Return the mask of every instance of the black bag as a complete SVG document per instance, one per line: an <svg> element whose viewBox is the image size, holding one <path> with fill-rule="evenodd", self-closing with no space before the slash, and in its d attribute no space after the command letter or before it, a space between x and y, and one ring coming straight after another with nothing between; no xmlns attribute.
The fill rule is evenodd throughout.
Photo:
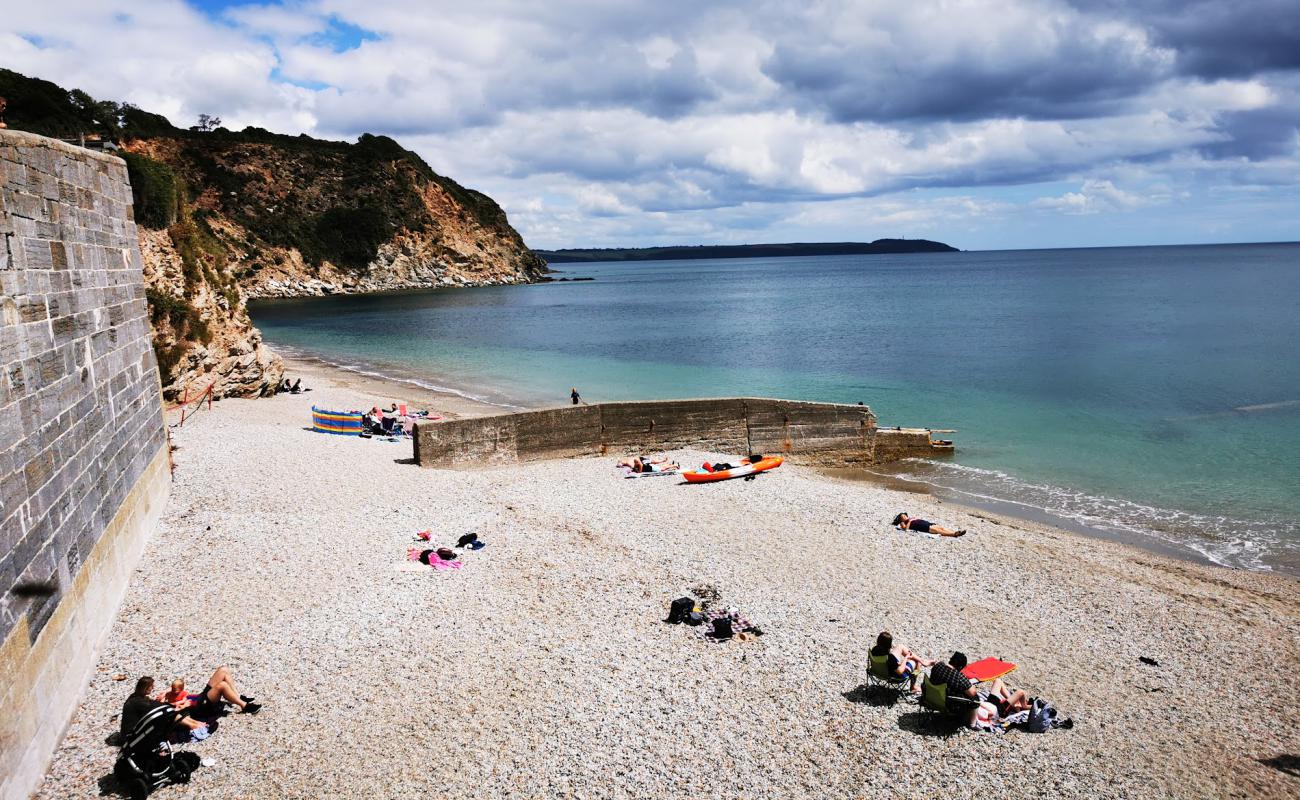
<svg viewBox="0 0 1300 800"><path fill-rule="evenodd" d="M192 774L201 764L201 757L196 753L189 751L174 752L172 763L172 780L177 783L188 783Z"/></svg>
<svg viewBox="0 0 1300 800"><path fill-rule="evenodd" d="M728 617L721 617L713 620L713 629L712 634L714 638L721 639L730 639L734 634L732 620Z"/></svg>
<svg viewBox="0 0 1300 800"><path fill-rule="evenodd" d="M671 624L676 624L688 621L690 616L694 609L695 601L689 597L681 597L671 602L669 614L665 622Z"/></svg>

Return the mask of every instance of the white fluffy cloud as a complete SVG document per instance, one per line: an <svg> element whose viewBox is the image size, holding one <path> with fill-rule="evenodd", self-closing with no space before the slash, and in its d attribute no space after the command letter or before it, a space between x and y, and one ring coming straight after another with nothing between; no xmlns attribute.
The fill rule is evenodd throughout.
<svg viewBox="0 0 1300 800"><path fill-rule="evenodd" d="M1214 183L1266 186L1285 205L1284 180L1297 172L1298 62L1288 58L1286 24L1260 26L1260 15L1281 15L1286 4L1257 0L1258 10L1197 0L1203 26L1163 0L1136 3L1048 0L913 2L898 0L655 2L400 2L396 0L291 0L279 3L84 0L8 7L0 44L5 66L165 114L181 125L212 112L232 127L252 126L347 139L366 131L393 135L440 170L499 199L534 246L870 237L924 232L943 239L945 225L973 231L976 244L1013 244L1018 222L1009 208L1056 220L1062 244L1077 216L1151 213L1150 197L1211 199ZM972 229L973 218L1006 234ZM1232 25L1244 26L1234 50ZM1007 186L1027 187L1009 198Z"/></svg>

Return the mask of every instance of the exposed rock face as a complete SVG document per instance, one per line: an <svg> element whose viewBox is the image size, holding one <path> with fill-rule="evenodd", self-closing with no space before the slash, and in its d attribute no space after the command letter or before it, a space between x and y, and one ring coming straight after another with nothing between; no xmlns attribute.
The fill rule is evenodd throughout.
<svg viewBox="0 0 1300 800"><path fill-rule="evenodd" d="M430 287L526 283L544 278L547 262L529 250L494 200L433 171L425 162L387 137L364 134L354 143L281 135L260 129L198 131L176 128L164 117L0 68L0 93L11 100L6 115L11 127L45 135L119 142L127 161L144 261L153 342L165 395L169 400L213 385L216 396L256 394L274 390L283 376L283 363L264 346L246 311L246 297L286 297Z"/></svg>
<svg viewBox="0 0 1300 800"><path fill-rule="evenodd" d="M529 250L494 201L434 173L416 156L381 137L365 137L356 145L255 132L142 137L122 142L141 183L136 199L137 214L147 203L156 214L160 202L144 184L153 179L165 195L169 179L175 187L175 215L140 226L164 394L170 399L200 391L213 381L216 396L253 395L274 391L283 378L283 364L263 343L246 310L245 298L290 297L436 287L518 284L539 280L548 272L544 261Z"/></svg>
<svg viewBox="0 0 1300 800"><path fill-rule="evenodd" d="M182 259L167 230L152 230L138 227L145 277L151 300L151 322L155 351L160 354L175 353L175 362L166 365L160 361L164 397L169 400L195 397L211 384L214 397L251 396L273 393L283 380L284 366L281 359L263 344L260 332L251 322L242 298L232 305L229 298L205 281L187 287ZM188 336L157 309L160 294L189 305L204 323L205 336Z"/></svg>

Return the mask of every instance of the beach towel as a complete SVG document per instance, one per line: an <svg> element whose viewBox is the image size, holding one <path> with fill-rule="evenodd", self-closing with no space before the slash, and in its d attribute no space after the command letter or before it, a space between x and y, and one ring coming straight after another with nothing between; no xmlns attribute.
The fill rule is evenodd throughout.
<svg viewBox="0 0 1300 800"><path fill-rule="evenodd" d="M412 548L408 550L408 559L413 562L422 563L421 556L424 552L428 552L427 559L427 564L437 570L448 570L452 569L459 570L463 565L461 561L443 559L438 555L436 551L426 551L416 548Z"/></svg>
<svg viewBox="0 0 1300 800"><path fill-rule="evenodd" d="M660 471L659 470L638 472L629 467L622 467L621 469L625 478L638 478L674 475L678 473L677 468L670 468Z"/></svg>
<svg viewBox="0 0 1300 800"><path fill-rule="evenodd" d="M943 538L938 534L927 532L922 532L918 530L914 530L906 529L900 526L896 526L894 529L900 533L910 533L925 538L937 539L938 538Z"/></svg>
<svg viewBox="0 0 1300 800"><path fill-rule="evenodd" d="M1008 674L1017 668L1016 664L989 657L970 664L962 669L962 674L973 681L978 682L990 681Z"/></svg>

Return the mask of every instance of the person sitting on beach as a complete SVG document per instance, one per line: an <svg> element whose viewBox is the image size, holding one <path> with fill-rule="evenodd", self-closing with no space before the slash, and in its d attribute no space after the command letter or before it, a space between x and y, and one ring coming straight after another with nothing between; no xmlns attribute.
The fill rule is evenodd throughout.
<svg viewBox="0 0 1300 800"><path fill-rule="evenodd" d="M672 462L665 458L657 459L647 459L643 457L631 457L619 461L617 466L628 468L637 473L646 473L661 472L679 469L679 464Z"/></svg>
<svg viewBox="0 0 1300 800"><path fill-rule="evenodd" d="M220 666L214 672L202 692L195 694L187 694L184 689L184 679L176 679L171 685L171 690L160 696L159 700L171 704L181 711L190 711L204 717L206 711L218 708L222 702L237 706L241 713L256 714L263 707L251 697L239 694L235 686L230 672L226 666Z"/></svg>
<svg viewBox="0 0 1300 800"><path fill-rule="evenodd" d="M1023 690L1010 691L1000 678L994 680L989 691L979 691L976 686L962 671L967 666L968 660L964 653L958 651L953 653L948 662L933 664L930 675L930 681L937 685L946 683L948 696L960 696L992 703L997 707L1000 716L1005 716L1029 708L1029 698Z"/></svg>
<svg viewBox="0 0 1300 800"><path fill-rule="evenodd" d="M892 675L909 679L910 687L913 692L917 691L917 683L921 668L933 666L937 661L925 658L895 643L890 632L882 631L878 636L875 646L869 651L870 655L878 658L883 656L887 658L887 671Z"/></svg>
<svg viewBox="0 0 1300 800"><path fill-rule="evenodd" d="M298 394L302 391L301 387L302 379L298 377L289 389L290 393L294 394ZM286 385L288 382L286 379Z"/></svg>
<svg viewBox="0 0 1300 800"><path fill-rule="evenodd" d="M153 677L145 676L138 679L134 691L124 703L120 718L119 733L124 740L139 721L149 712L156 708L167 704L150 696L155 684ZM188 731L202 730L201 738L206 738L208 725L190 717L177 710L174 722L176 727Z"/></svg>
<svg viewBox="0 0 1300 800"><path fill-rule="evenodd" d="M923 519L912 518L906 513L899 513L893 520L891 524L901 529L935 534L947 537L957 537L965 535L967 531L965 529L953 530L940 526Z"/></svg>

